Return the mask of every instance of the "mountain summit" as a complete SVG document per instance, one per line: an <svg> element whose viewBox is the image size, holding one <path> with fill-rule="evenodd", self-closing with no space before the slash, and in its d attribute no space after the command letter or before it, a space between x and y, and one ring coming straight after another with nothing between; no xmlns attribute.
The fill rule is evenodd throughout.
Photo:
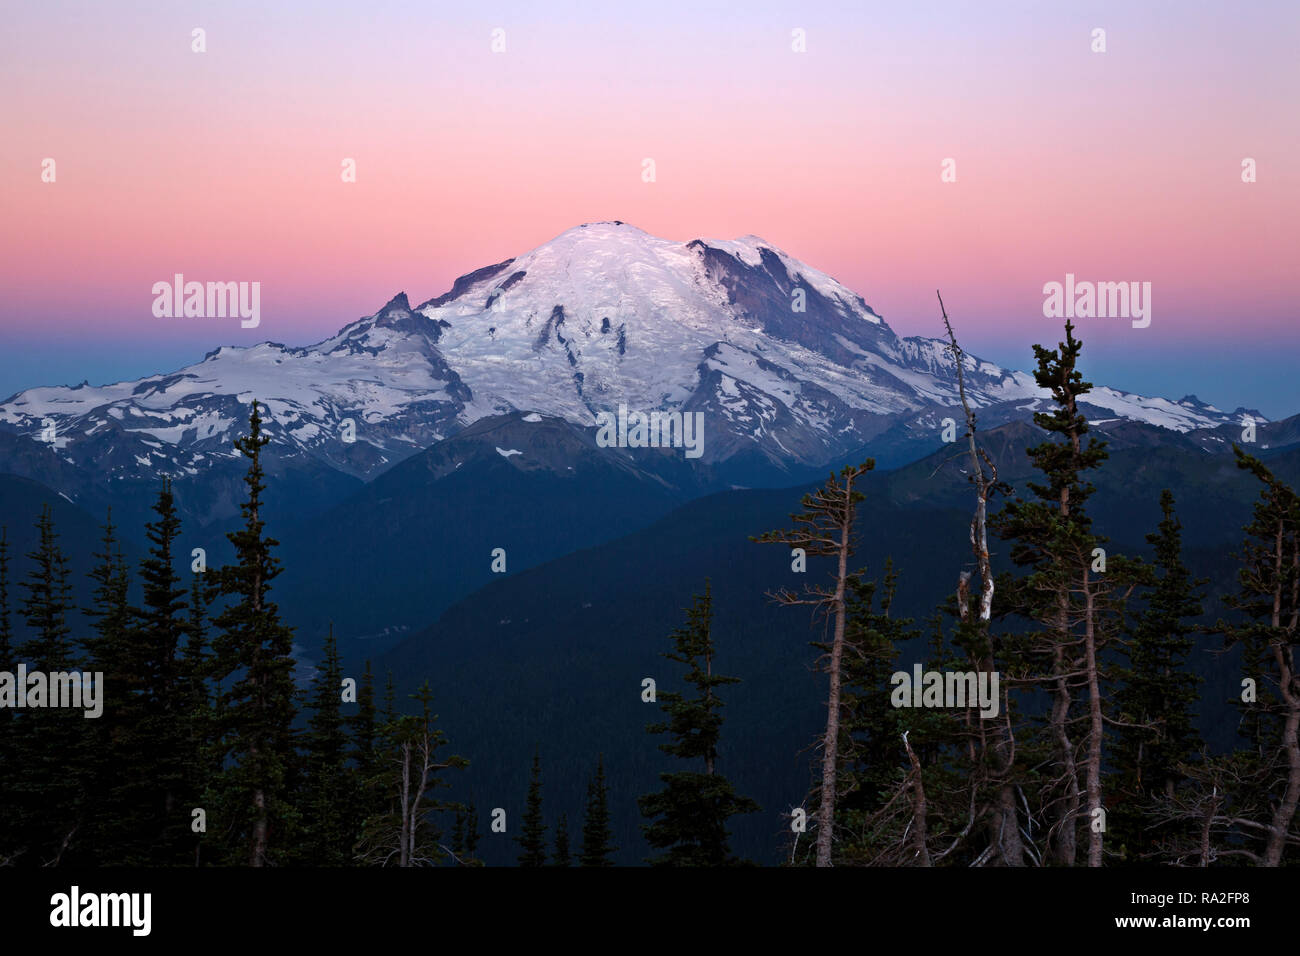
<svg viewBox="0 0 1300 956"><path fill-rule="evenodd" d="M412 308L405 292L321 343L300 349L273 343L215 349L200 362L172 374L104 386L42 387L19 392L0 406L0 429L36 439L48 419L55 424L60 457L110 478L195 475L230 452L230 439L242 426L254 396L268 407L268 431L282 456L308 459L365 479L485 417L529 410L591 427L602 410L704 412L704 465L715 468L738 462L779 470L823 465L902 427L938 440L937 412L957 405L955 366L941 339L899 337L860 295L757 237L679 242L657 238L621 221L576 226L528 253L461 276L446 293ZM1146 399L1098 386L1090 397L1100 416L1138 420L1181 431L1219 426L1234 417L1196 400ZM1025 418L1044 396L1030 375L967 356L966 378L970 399L979 407L999 406Z"/></svg>

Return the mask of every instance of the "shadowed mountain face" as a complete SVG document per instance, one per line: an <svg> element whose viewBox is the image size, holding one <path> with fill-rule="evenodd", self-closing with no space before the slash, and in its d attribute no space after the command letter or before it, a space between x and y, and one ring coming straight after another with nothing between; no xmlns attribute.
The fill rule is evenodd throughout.
<svg viewBox="0 0 1300 956"><path fill-rule="evenodd" d="M299 484L285 518L320 512L403 460L485 418L529 410L591 428L602 410L697 412L704 416L703 452L679 487L796 484L808 471L868 446L883 464L903 464L938 447L944 418L958 418L954 360L941 339L899 338L859 295L759 238L678 242L655 238L628 224L604 222L575 227L528 253L462 276L448 292L412 308L405 293L324 341L302 349L269 342L246 348L222 347L178 372L110 385L30 388L0 404L0 471L31 476L93 509L121 496L137 509L161 474L174 478L185 516L204 524L236 517L238 460L229 443L245 428L252 399L263 402L269 439L268 465ZM1238 427L1244 410L1226 413L1194 399L1147 399L1098 386L1090 397L1090 416L1144 422L1176 431ZM971 401L986 414L985 427L1032 414L1044 398L1030 376L967 356L965 374Z"/></svg>
<svg viewBox="0 0 1300 956"><path fill-rule="evenodd" d="M456 600L499 577L626 534L651 523L691 496L672 482L674 462L662 454L598 448L591 433L560 419L518 413L484 420L406 460L327 512L283 530L281 556L293 573L277 582L278 601L305 633L319 636L331 622L344 644L361 642L375 654L412 628L426 624Z"/></svg>

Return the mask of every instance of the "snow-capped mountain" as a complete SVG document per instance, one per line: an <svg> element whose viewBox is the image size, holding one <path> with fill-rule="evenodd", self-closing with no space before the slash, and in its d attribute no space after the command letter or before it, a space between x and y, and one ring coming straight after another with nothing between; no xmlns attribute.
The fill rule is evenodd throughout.
<svg viewBox="0 0 1300 956"><path fill-rule="evenodd" d="M110 478L198 475L216 460L238 456L229 441L243 429L253 397L266 405L269 432L282 458L311 460L364 479L487 416L531 410L589 427L603 410L704 412L706 466L741 458L781 467L818 466L899 427L937 433L939 411L957 404L955 364L939 338L899 337L859 295L759 238L670 242L618 221L579 225L526 254L462 276L447 293L412 308L405 293L321 343L299 348L268 342L246 348L220 347L180 372L104 386L41 387L19 392L0 406L0 428L36 439L53 424L55 455ZM1217 427L1241 418L1188 398L1178 402L1096 387L1089 402L1097 417L1137 420L1180 431ZM1045 398L1030 375L967 356L966 380L971 401L1024 417Z"/></svg>

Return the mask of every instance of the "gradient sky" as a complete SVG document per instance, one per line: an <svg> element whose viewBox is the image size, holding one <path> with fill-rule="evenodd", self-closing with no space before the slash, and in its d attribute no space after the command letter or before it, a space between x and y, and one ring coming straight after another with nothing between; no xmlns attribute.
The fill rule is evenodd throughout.
<svg viewBox="0 0 1300 956"><path fill-rule="evenodd" d="M1273 418L1300 412L1296 275L1300 244L1300 3L1278 2L754 2L544 3L330 2L41 1L6 7L0 54L0 397L30 385L129 379L186 365L220 344L317 342L404 289L417 302L447 290L455 276L524 252L581 222L616 218L679 241L756 234L857 290L901 334L939 335L934 289L940 287L966 349L1007 366L1029 368L1032 342L1056 342L1060 326L1042 315L1042 285L1073 271L1080 279L1151 281L1153 324L1134 330L1126 319L1080 319L1087 375L1118 388L1257 408ZM151 286L179 271L191 279L261 281L262 326L244 331L234 319L154 319ZM1242 158L1258 161L1258 183L1241 182ZM1107 53L1090 52L1092 28L1106 29ZM357 183L340 181L342 158L356 158ZM807 30L807 53L791 52L792 28ZM192 28L206 29L207 53L191 52ZM656 159L657 183L641 182L642 158ZM43 158L57 160L57 182L41 183ZM955 159L957 183L940 182L940 162ZM506 52L490 52L492 28L505 29Z"/></svg>

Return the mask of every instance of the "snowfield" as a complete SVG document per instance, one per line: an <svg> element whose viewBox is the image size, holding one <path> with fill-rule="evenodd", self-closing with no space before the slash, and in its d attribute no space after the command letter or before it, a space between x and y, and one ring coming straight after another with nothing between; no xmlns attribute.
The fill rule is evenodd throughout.
<svg viewBox="0 0 1300 956"><path fill-rule="evenodd" d="M529 253L460 278L450 292L412 308L404 294L322 342L298 349L268 342L245 348L222 347L176 373L102 386L38 387L18 393L0 406L0 427L36 438L50 419L73 461L92 465L97 442L126 435L142 443L131 450L141 474L193 474L227 450L255 396L265 407L271 440L362 478L487 416L529 409L525 422L539 422L543 413L589 427L598 413L624 404L641 410L703 410L710 424L709 456L725 456L757 444L765 455L818 465L870 438L872 418L956 405L955 368L942 339L899 338L859 295L755 236L684 243L657 238L622 222L576 226ZM1113 415L1181 431L1215 426L1236 418L1204 403L1138 396L1098 386L1087 401ZM967 388L976 407L1019 400L1028 411L1046 397L1029 376L967 355ZM340 435L348 418L373 455L349 455Z"/></svg>

